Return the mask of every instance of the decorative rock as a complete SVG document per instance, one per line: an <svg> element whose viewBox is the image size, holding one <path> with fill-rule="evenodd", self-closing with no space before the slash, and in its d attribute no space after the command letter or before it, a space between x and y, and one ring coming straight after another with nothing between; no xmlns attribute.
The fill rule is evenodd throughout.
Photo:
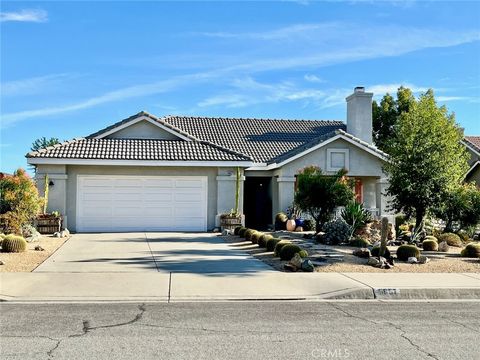
<svg viewBox="0 0 480 360"><path fill-rule="evenodd" d="M376 267L380 265L380 260L374 257L370 257L367 262L367 266L368 265Z"/></svg>
<svg viewBox="0 0 480 360"><path fill-rule="evenodd" d="M422 256L424 255L420 256L418 259L418 262L421 264L425 264L431 261L430 260L427 256Z"/></svg>
<svg viewBox="0 0 480 360"><path fill-rule="evenodd" d="M61 234L61 232L55 232L53 235L53 237L59 238L62 237Z"/></svg>
<svg viewBox="0 0 480 360"><path fill-rule="evenodd" d="M449 246L447 242L445 241L444 241L440 243L438 249L439 252L448 252L449 250Z"/></svg>
<svg viewBox="0 0 480 360"><path fill-rule="evenodd" d="M291 259L289 263L297 268L301 268L302 262L303 260L299 254L300 253L296 253L292 259Z"/></svg>
<svg viewBox="0 0 480 360"><path fill-rule="evenodd" d="M417 258L415 257L409 257L407 261L407 262L411 264L415 264L419 262Z"/></svg>
<svg viewBox="0 0 480 360"><path fill-rule="evenodd" d="M362 258L370 258L371 254L369 249L365 248L360 248L362 249L357 249L353 251L353 255Z"/></svg>
<svg viewBox="0 0 480 360"><path fill-rule="evenodd" d="M34 250L37 251L44 251L45 249L39 245L38 245L36 246L35 246Z"/></svg>
<svg viewBox="0 0 480 360"><path fill-rule="evenodd" d="M3 265L5 265L5 262L1 260L0 261L0 266Z"/></svg>
<svg viewBox="0 0 480 360"><path fill-rule="evenodd" d="M284 266L284 268L286 271L295 272L297 271L297 267L296 267L289 263L286 263Z"/></svg>
<svg viewBox="0 0 480 360"><path fill-rule="evenodd" d="M66 228L62 231L65 231L68 237L70 235L70 231Z"/></svg>
<svg viewBox="0 0 480 360"><path fill-rule="evenodd" d="M301 269L306 272L313 272L314 270L314 266L312 262L310 260L306 259L301 263Z"/></svg>
<svg viewBox="0 0 480 360"><path fill-rule="evenodd" d="M223 236L232 235L233 235L233 231L230 229L224 229L222 233Z"/></svg>
<svg viewBox="0 0 480 360"><path fill-rule="evenodd" d="M64 230L60 232L60 237L67 237L69 236L69 232L68 234L67 231Z"/></svg>

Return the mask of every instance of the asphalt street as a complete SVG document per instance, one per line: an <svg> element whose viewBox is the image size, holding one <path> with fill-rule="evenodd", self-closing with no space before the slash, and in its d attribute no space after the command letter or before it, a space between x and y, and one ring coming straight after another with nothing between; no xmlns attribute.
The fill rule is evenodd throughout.
<svg viewBox="0 0 480 360"><path fill-rule="evenodd" d="M1 303L0 359L480 359L480 302L418 302L338 301L334 302L268 302L168 303L26 304Z"/></svg>

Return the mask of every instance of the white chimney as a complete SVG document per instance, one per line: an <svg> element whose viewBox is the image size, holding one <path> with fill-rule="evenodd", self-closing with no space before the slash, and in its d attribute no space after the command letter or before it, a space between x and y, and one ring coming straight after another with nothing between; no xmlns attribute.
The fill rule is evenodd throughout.
<svg viewBox="0 0 480 360"><path fill-rule="evenodd" d="M370 144L372 143L372 103L373 93L366 93L364 87L355 87L354 93L346 98L347 104L347 132L352 135Z"/></svg>

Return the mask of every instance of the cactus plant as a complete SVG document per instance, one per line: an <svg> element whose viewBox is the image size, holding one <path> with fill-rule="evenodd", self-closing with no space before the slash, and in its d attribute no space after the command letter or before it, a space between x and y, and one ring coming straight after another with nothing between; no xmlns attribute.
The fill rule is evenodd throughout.
<svg viewBox="0 0 480 360"><path fill-rule="evenodd" d="M378 246L376 246L371 249L371 256L374 257L378 257L380 252L380 247ZM384 255L384 257L388 259L389 258L391 257L391 254L388 248L386 248Z"/></svg>
<svg viewBox="0 0 480 360"><path fill-rule="evenodd" d="M268 240L273 239L273 236L268 234L264 234L259 238L258 243L259 247L261 247L266 248Z"/></svg>
<svg viewBox="0 0 480 360"><path fill-rule="evenodd" d="M279 253L281 260L285 260L288 261L292 259L296 253L298 253L302 251L302 250L298 245L292 244L288 244L283 245L280 250Z"/></svg>
<svg viewBox="0 0 480 360"><path fill-rule="evenodd" d="M234 231L234 235L239 235L239 233L242 228L241 226L236 226L238 227L235 227Z"/></svg>
<svg viewBox="0 0 480 360"><path fill-rule="evenodd" d="M423 250L426 251L438 251L439 246L438 245L437 241L429 239L425 239L422 244L423 246Z"/></svg>
<svg viewBox="0 0 480 360"><path fill-rule="evenodd" d="M463 243L461 239L457 234L451 233L444 233L438 236L438 241L441 242L446 241L449 246L458 247L462 247L463 245Z"/></svg>
<svg viewBox="0 0 480 360"><path fill-rule="evenodd" d="M249 229L247 228L243 227L239 229L238 234L240 237L245 238L245 232Z"/></svg>
<svg viewBox="0 0 480 360"><path fill-rule="evenodd" d="M428 236L427 237L426 235L425 240L430 240L434 241L438 243L438 239L434 236L430 235Z"/></svg>
<svg viewBox="0 0 480 360"><path fill-rule="evenodd" d="M301 250L299 253L299 254L301 258L305 258L308 257L308 252L305 250Z"/></svg>
<svg viewBox="0 0 480 360"><path fill-rule="evenodd" d="M254 232L256 232L256 230L252 229L247 229L244 236L247 241L251 241L251 238Z"/></svg>
<svg viewBox="0 0 480 360"><path fill-rule="evenodd" d="M351 246L363 248L365 248L371 245L369 241L368 240L361 237L356 237L350 241L349 244Z"/></svg>
<svg viewBox="0 0 480 360"><path fill-rule="evenodd" d="M409 257L414 257L418 259L420 255L420 250L414 245L402 245L398 247L397 252L397 258L402 261L407 261Z"/></svg>
<svg viewBox="0 0 480 360"><path fill-rule="evenodd" d="M5 252L11 253L15 252L16 253L25 251L27 247L27 243L25 239L23 237L14 235L8 235L3 239L2 244L2 251Z"/></svg>
<svg viewBox="0 0 480 360"><path fill-rule="evenodd" d="M332 221L328 222L324 225L323 230L326 233L323 235L323 239L326 244L337 244L347 242L350 236L351 232L350 226L346 222L341 219L337 219Z"/></svg>
<svg viewBox="0 0 480 360"><path fill-rule="evenodd" d="M281 252L282 247L288 244L291 244L291 242L287 240L282 240L276 244L274 251L274 256L277 257L280 255L280 250Z"/></svg>
<svg viewBox="0 0 480 360"><path fill-rule="evenodd" d="M254 244L258 244L258 242L260 238L260 237L264 235L264 233L262 232L255 231L252 235L250 241Z"/></svg>
<svg viewBox="0 0 480 360"><path fill-rule="evenodd" d="M266 247L267 251L271 252L275 250L276 245L282 240L277 238L272 238L267 241Z"/></svg>
<svg viewBox="0 0 480 360"><path fill-rule="evenodd" d="M461 255L462 257L475 258L480 258L480 242L473 242L468 244L467 244L465 248L461 251Z"/></svg>

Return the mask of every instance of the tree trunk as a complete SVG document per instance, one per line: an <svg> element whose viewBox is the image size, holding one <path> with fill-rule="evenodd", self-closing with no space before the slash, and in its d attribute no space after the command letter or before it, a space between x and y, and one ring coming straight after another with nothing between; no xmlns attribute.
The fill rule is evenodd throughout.
<svg viewBox="0 0 480 360"><path fill-rule="evenodd" d="M379 257L384 257L385 255L387 245L388 229L388 225L389 225L387 216L382 218L381 227L381 241L379 253Z"/></svg>

